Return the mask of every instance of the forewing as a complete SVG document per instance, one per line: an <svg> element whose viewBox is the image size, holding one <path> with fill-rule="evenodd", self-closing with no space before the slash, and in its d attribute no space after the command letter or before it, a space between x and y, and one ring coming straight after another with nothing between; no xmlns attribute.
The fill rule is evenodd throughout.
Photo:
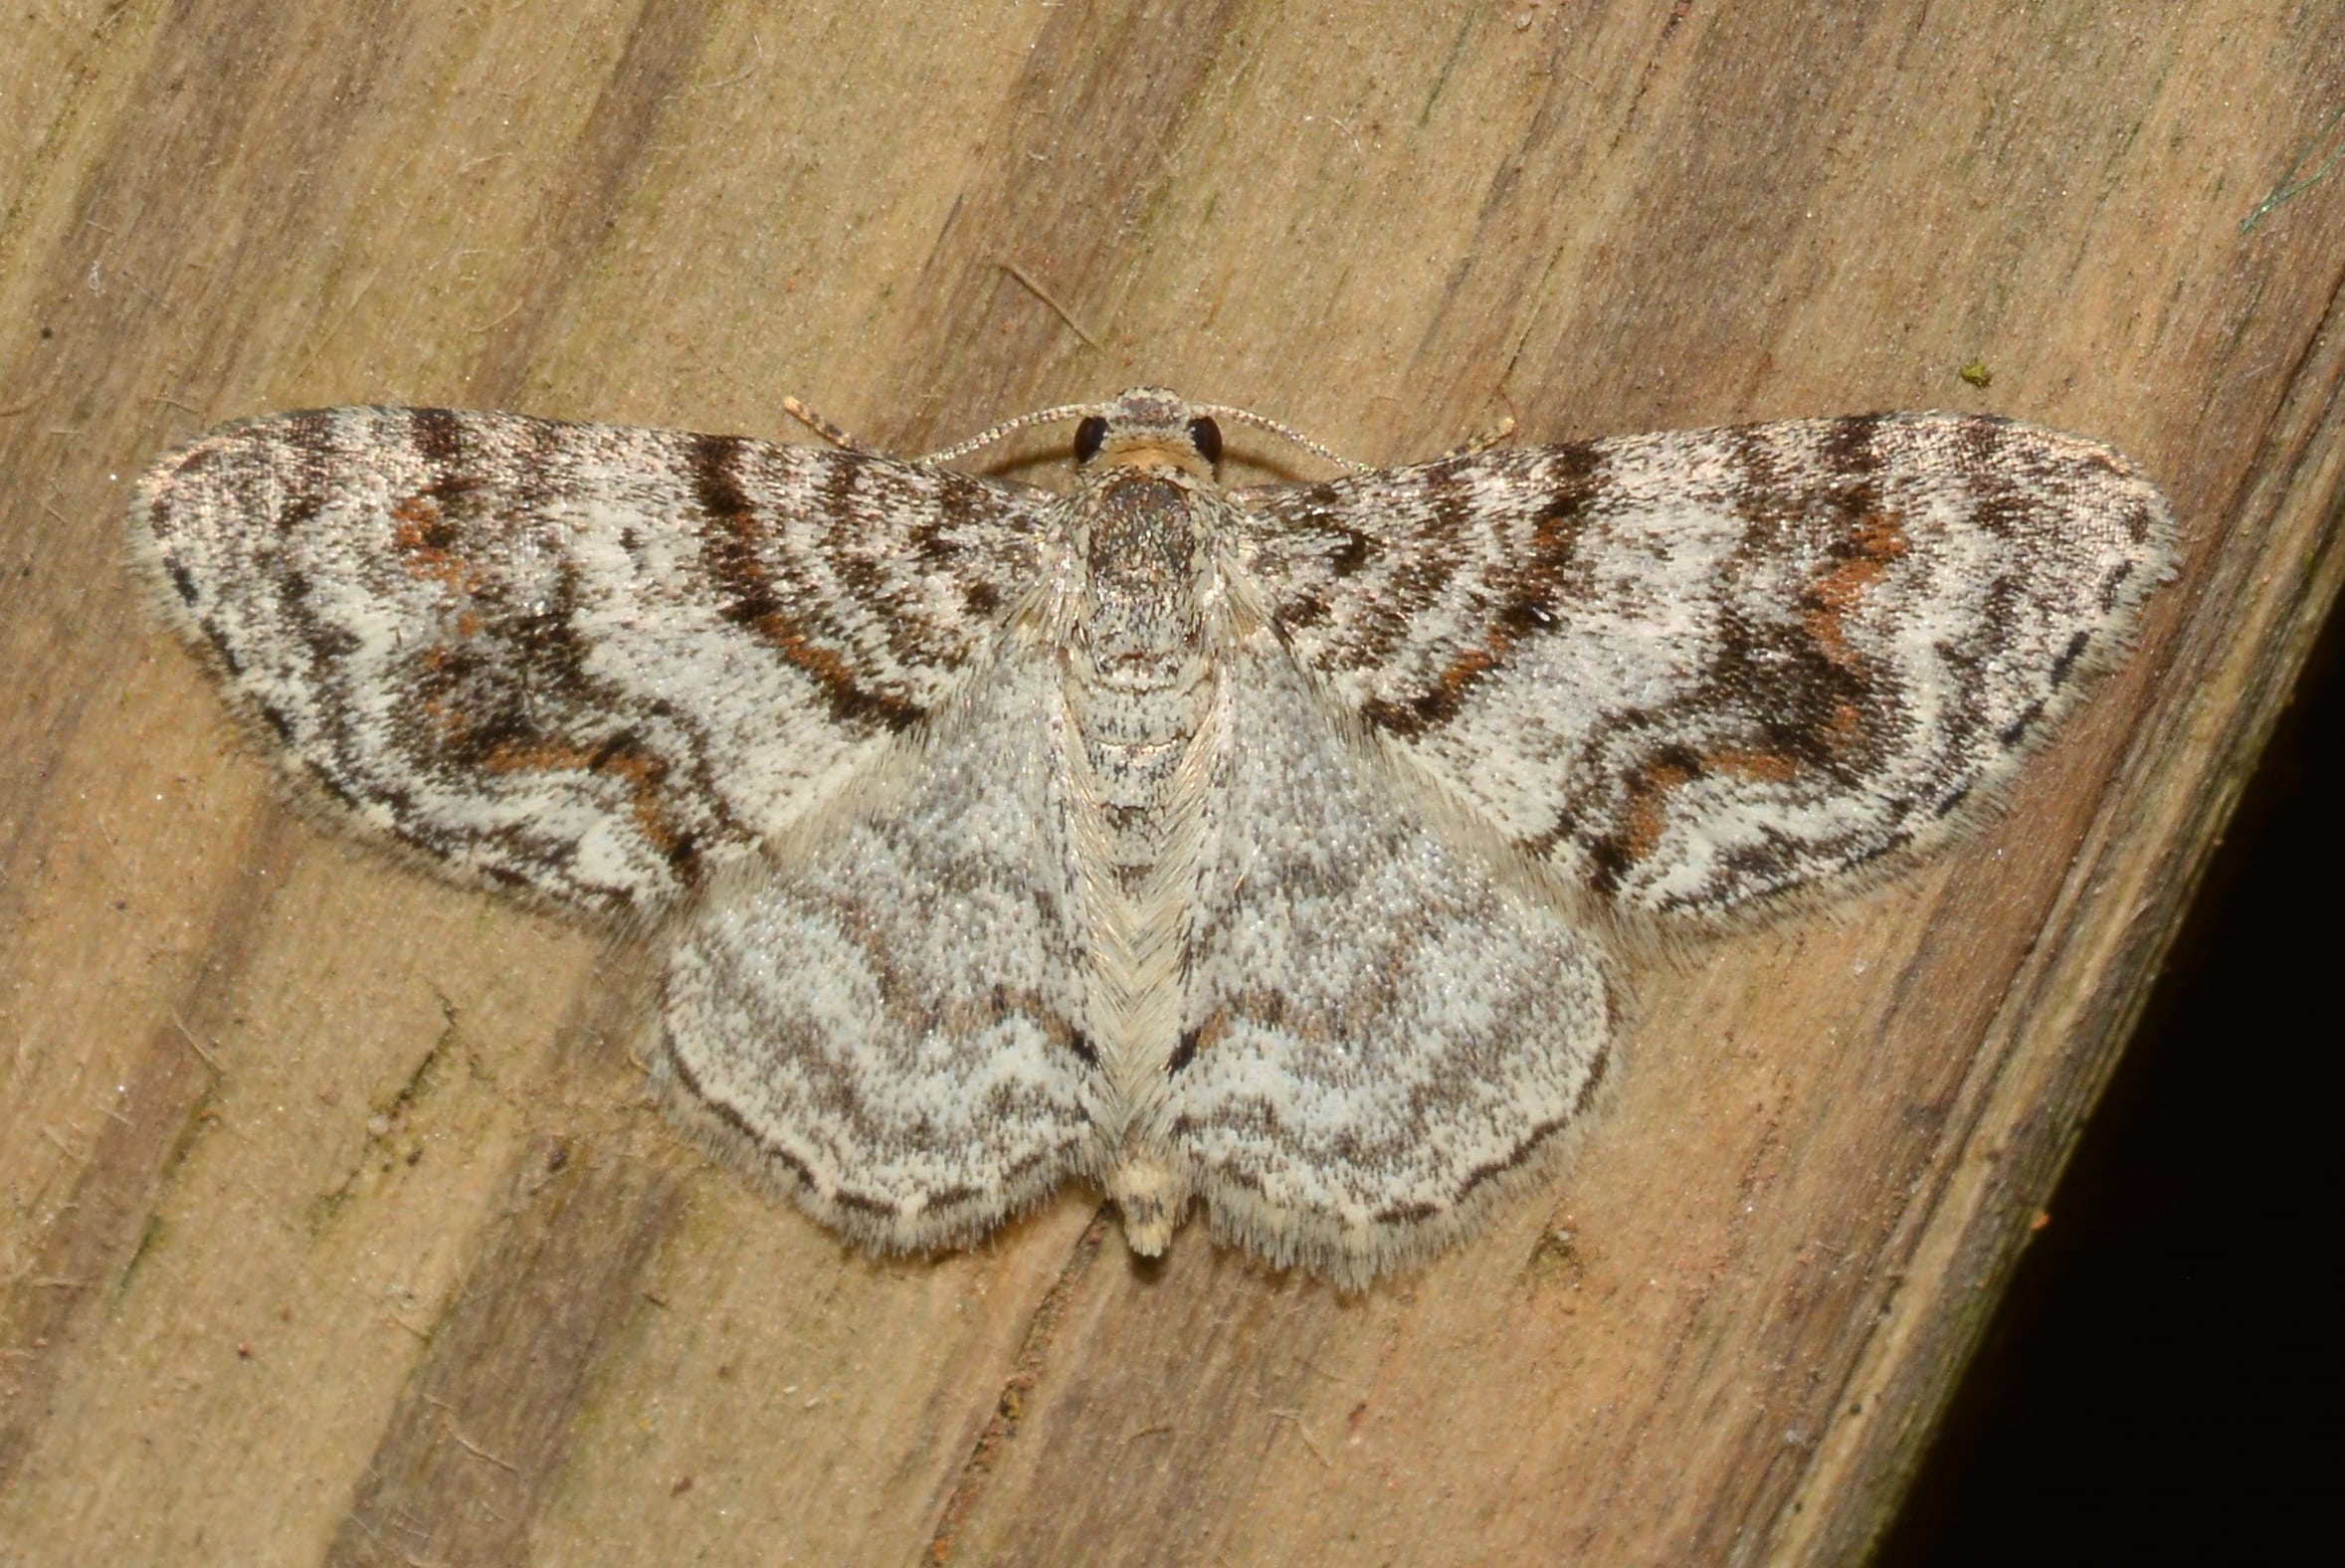
<svg viewBox="0 0 2345 1568"><path fill-rule="evenodd" d="M217 653L235 694L280 736L298 769L374 827L468 876L602 910L650 907L801 817L882 744L938 705L1034 571L1033 492L872 455L443 409L336 408L224 427L162 462L139 485L132 531L189 636Z"/></svg>
<svg viewBox="0 0 2345 1568"><path fill-rule="evenodd" d="M850 1236L890 1251L962 1244L1096 1163L1091 1115L1094 1052L1078 1031L1083 964L1052 748L1054 685L1048 661L1029 657L992 669L924 734L881 763L871 787L767 857L724 877L671 960L665 995L666 1048L656 1071L678 1115L719 1150Z"/></svg>
<svg viewBox="0 0 2345 1568"><path fill-rule="evenodd" d="M1849 870L1939 835L1957 810L2005 775L2078 690L2080 679L2120 651L2144 594L2166 574L2170 518L2161 495L2123 457L2094 442L1990 418L1897 414L1630 437L1577 446L1484 453L1317 485L1237 491L1246 558L1282 636L1333 694L1525 851L1599 893L1643 909L1711 912Z"/></svg>
<svg viewBox="0 0 2345 1568"><path fill-rule="evenodd" d="M1442 809L1316 694L1287 654L1267 635L1224 665L1230 726L1215 789L1183 1019L1183 1045L1170 1067L1167 1141L1211 1206L1216 1230L1282 1266L1297 1262L1354 1285L1447 1244L1509 1182L1536 1171L1603 1080L1613 1023L1598 951L1524 868L1507 869L1441 832Z"/></svg>

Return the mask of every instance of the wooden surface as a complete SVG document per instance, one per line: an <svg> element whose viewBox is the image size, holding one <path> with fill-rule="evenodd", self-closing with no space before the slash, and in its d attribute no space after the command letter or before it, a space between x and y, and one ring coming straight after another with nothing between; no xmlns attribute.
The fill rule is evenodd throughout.
<svg viewBox="0 0 2345 1568"><path fill-rule="evenodd" d="M2331 4L1677 4L765 6L662 0L353 8L266 0L28 0L0 28L0 1563L1853 1562L1886 1518L2116 1052L2209 845L2338 582L2345 256L2345 11ZM874 1265L694 1155L644 1101L627 993L590 937L416 876L290 813L196 665L148 619L121 569L124 487L159 451L221 418L329 401L448 402L787 438L786 392L896 451L1143 380L1261 409L1371 461L1428 456L1512 415L1528 440L1896 406L1993 410L2110 438L2165 481L2183 523L2184 575L2152 605L2140 646L1975 839L1858 900L1644 964L1622 1094L1569 1173L1439 1264L1359 1300L1256 1271L1187 1230L1161 1268L1138 1268L1077 1191L968 1256Z"/></svg>

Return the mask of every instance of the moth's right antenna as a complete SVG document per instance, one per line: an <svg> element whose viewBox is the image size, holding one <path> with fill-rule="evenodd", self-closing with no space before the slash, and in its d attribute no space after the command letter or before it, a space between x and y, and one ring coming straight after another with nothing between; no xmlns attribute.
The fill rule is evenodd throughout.
<svg viewBox="0 0 2345 1568"><path fill-rule="evenodd" d="M1325 446L1285 425L1254 411L1230 405L1197 405L1198 413L1226 418L1266 431L1340 468L1359 474L1374 472L1371 466L1341 456Z"/></svg>

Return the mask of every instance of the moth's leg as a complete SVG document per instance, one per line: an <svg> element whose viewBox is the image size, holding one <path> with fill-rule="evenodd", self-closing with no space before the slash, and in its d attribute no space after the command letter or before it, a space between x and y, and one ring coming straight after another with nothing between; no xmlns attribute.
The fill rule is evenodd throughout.
<svg viewBox="0 0 2345 1568"><path fill-rule="evenodd" d="M794 396L786 396L781 400L785 413L807 427L826 442L842 450L873 456L880 455L878 451L817 412Z"/></svg>

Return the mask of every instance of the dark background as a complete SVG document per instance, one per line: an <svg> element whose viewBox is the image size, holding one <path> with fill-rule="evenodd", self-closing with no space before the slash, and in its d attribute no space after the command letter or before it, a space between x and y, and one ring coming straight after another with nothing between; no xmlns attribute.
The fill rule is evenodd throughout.
<svg viewBox="0 0 2345 1568"><path fill-rule="evenodd" d="M2025 1563L2281 1562L2302 1556L2305 1542L2332 1538L2333 1356L2316 1348L2338 1320L2326 1273L2338 1229L2323 1169L2338 1150L2327 1072L2345 1034L2336 973L2344 964L2345 676L2345 618L2333 617L2204 882L2137 1034L2083 1136L1903 1514L1877 1559L1878 1568L1948 1568Z"/></svg>

